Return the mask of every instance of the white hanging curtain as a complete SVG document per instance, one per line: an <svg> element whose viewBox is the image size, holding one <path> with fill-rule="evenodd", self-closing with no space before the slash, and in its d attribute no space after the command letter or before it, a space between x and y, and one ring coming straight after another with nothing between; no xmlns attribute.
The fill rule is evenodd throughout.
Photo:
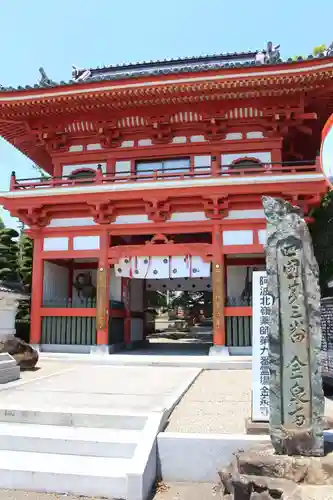
<svg viewBox="0 0 333 500"><path fill-rule="evenodd" d="M203 278L210 277L210 263L204 262L202 258L198 256L179 256L143 257L123 257L115 266L115 275L119 277L138 279L157 279L180 278Z"/></svg>

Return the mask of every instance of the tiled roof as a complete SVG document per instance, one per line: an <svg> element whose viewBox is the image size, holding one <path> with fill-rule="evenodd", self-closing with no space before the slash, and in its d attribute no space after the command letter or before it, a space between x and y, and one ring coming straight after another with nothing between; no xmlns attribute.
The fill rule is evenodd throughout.
<svg viewBox="0 0 333 500"><path fill-rule="evenodd" d="M12 282L0 280L0 292L5 292L14 294L19 296L22 298L28 297L25 288L23 284L19 282Z"/></svg>
<svg viewBox="0 0 333 500"><path fill-rule="evenodd" d="M242 68L248 68L258 66L271 66L272 63L263 64L255 60L259 51L249 52L218 54L207 55L196 57L172 59L166 59L162 61L138 62L134 63L117 65L91 69L76 69L76 76L78 79L66 81L54 82L46 76L42 67L40 70L43 75L39 84L15 87L4 87L0 85L0 91L17 91L30 90L42 88L50 88L59 86L97 82L98 81L107 81L152 76L157 76L207 71L223 69ZM302 62L308 60L328 57L323 54L319 54L316 58L312 55L304 58L300 57L296 60L290 58L284 61L280 59L272 64L278 65ZM79 78L86 72L90 73L83 79Z"/></svg>

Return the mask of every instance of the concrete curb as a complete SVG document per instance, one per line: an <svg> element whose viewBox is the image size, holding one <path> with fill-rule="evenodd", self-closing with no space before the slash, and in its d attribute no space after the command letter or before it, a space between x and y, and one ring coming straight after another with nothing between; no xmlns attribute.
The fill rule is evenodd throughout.
<svg viewBox="0 0 333 500"><path fill-rule="evenodd" d="M158 472L158 477L164 481L168 482L214 482L218 480L218 470L228 465L232 460L235 453L240 450L246 450L271 441L269 435L221 434L183 433L161 432L157 438ZM323 432L325 441L333 443L333 430Z"/></svg>
<svg viewBox="0 0 333 500"><path fill-rule="evenodd" d="M112 355L88 354L60 353L40 352L40 360L73 362L77 364L83 363L99 365L122 366L148 366L181 367L194 368L212 370L252 370L252 356L231 356L227 357L211 356L166 356L133 354L114 354Z"/></svg>
<svg viewBox="0 0 333 500"><path fill-rule="evenodd" d="M148 417L144 430L141 434L138 444L128 470L126 472L127 485L126 488L127 492L126 496L126 500L144 500L148 498L156 478L158 468L157 461L157 435L164 419L164 412L155 412Z"/></svg>
<svg viewBox="0 0 333 500"><path fill-rule="evenodd" d="M218 478L217 471L223 467L228 465L232 459L234 453L241 449L246 450L262 443L266 443L270 441L269 436L258 436L214 434L174 433L164 432L158 435L157 439L158 461L158 474L163 481L198 482L215 482Z"/></svg>

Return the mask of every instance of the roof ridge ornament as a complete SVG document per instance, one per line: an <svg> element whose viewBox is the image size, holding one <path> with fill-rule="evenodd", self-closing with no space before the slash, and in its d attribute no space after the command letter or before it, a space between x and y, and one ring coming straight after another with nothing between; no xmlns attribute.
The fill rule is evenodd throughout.
<svg viewBox="0 0 333 500"><path fill-rule="evenodd" d="M324 52L324 56L333 56L333 41L327 48Z"/></svg>
<svg viewBox="0 0 333 500"><path fill-rule="evenodd" d="M72 65L72 77L75 82L87 80L91 75L91 70L90 70L83 68L78 68L74 65Z"/></svg>
<svg viewBox="0 0 333 500"><path fill-rule="evenodd" d="M258 51L255 57L256 62L262 64L276 64L280 62L281 61L279 48L280 50L280 44L273 46L273 44L270 40L267 44L266 49L264 49L260 51Z"/></svg>
<svg viewBox="0 0 333 500"><path fill-rule="evenodd" d="M49 78L48 77L43 67L40 67L39 70L41 77L39 81L39 85L44 86L51 86L56 85L56 82L55 82Z"/></svg>

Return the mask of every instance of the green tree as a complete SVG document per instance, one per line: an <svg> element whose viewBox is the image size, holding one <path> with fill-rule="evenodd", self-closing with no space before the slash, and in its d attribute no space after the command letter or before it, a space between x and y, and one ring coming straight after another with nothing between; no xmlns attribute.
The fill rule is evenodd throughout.
<svg viewBox="0 0 333 500"><path fill-rule="evenodd" d="M24 234L24 224L22 224L20 230L20 234L18 246L19 250L18 255L18 264L19 274L22 282L25 286L27 292L31 294L32 276L33 246L33 241L28 236ZM30 300L25 300L20 302L17 317L18 321L16 327L19 331L19 334L24 340L28 341L28 331L30 320ZM24 336L22 337L22 332L24 332Z"/></svg>
<svg viewBox="0 0 333 500"><path fill-rule="evenodd" d="M30 292L32 282L32 272L33 250L33 243L31 239L26 235L22 234L20 238L19 245L20 252L19 265L19 272L22 280L24 284Z"/></svg>
<svg viewBox="0 0 333 500"><path fill-rule="evenodd" d="M320 54L324 52L327 48L325 44L322 44L315 47L314 48L312 52L312 54L315 58L316 57ZM295 55L297 56L292 57L292 60L296 61L299 59L297 58L304 57L302 58L306 59L306 57L299 55Z"/></svg>
<svg viewBox="0 0 333 500"><path fill-rule="evenodd" d="M333 277L333 196L333 192L329 192L322 200L320 207L314 210L311 215L314 217L314 221L310 226L310 230L312 237L315 255L319 266L319 274L321 291L323 296L332 295L333 289L328 288L328 283Z"/></svg>
<svg viewBox="0 0 333 500"><path fill-rule="evenodd" d="M321 45L314 47L313 51L313 55L316 57L317 56L321 53L323 53L326 49L327 48L325 44L321 44Z"/></svg>
<svg viewBox="0 0 333 500"><path fill-rule="evenodd" d="M19 276L18 255L19 251L18 246L17 239L19 235L18 232L13 229L5 227L1 220L0 229L0 280L17 281L19 280Z"/></svg>

